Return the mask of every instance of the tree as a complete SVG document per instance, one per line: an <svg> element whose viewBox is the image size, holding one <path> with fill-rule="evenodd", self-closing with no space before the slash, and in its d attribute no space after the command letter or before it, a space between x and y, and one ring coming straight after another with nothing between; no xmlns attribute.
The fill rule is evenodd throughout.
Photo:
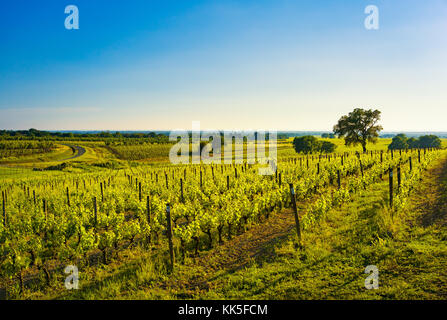
<svg viewBox="0 0 447 320"><path fill-rule="evenodd" d="M301 137L295 137L293 143L295 151L298 153L302 152L306 154L314 152L330 153L334 152L337 146L333 143L328 141L319 141L316 137L312 136L305 136Z"/></svg>
<svg viewBox="0 0 447 320"><path fill-rule="evenodd" d="M434 135L426 135L419 137L419 139L418 144L419 148L440 148L441 146L441 142L440 138Z"/></svg>
<svg viewBox="0 0 447 320"><path fill-rule="evenodd" d="M312 136L303 136L301 137L295 137L293 141L294 148L297 153L298 153L302 152L306 154L319 151L320 145L320 143L316 137Z"/></svg>
<svg viewBox="0 0 447 320"><path fill-rule="evenodd" d="M332 153L336 150L337 146L333 143L328 141L321 141L320 151L323 153Z"/></svg>
<svg viewBox="0 0 447 320"><path fill-rule="evenodd" d="M393 137L392 142L388 147L389 150L397 150L408 149L408 139L406 135L404 134L400 134Z"/></svg>
<svg viewBox="0 0 447 320"><path fill-rule="evenodd" d="M323 138L327 138L334 139L335 137L336 136L332 133L324 133L320 136Z"/></svg>
<svg viewBox="0 0 447 320"><path fill-rule="evenodd" d="M354 145L361 144L364 152L366 152L366 148L367 142L376 143L379 135L378 133L384 128L377 124L380 119L381 112L378 110L371 110L373 109L365 110L360 108L356 108L346 116L341 117L333 129L334 133L340 137L344 137L346 145Z"/></svg>
<svg viewBox="0 0 447 320"><path fill-rule="evenodd" d="M410 137L407 141L408 146L410 149L414 149L419 148L419 140L413 137L411 139Z"/></svg>

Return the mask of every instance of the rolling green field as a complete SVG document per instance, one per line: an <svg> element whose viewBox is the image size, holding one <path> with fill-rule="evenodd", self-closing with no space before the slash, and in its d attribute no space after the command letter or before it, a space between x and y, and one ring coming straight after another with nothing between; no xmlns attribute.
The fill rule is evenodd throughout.
<svg viewBox="0 0 447 320"><path fill-rule="evenodd" d="M277 141L279 176L262 177L257 172L258 166L236 165L170 165L168 154L172 144L111 145L98 141L55 141L55 147L50 152L0 159L0 189L7 196L0 234L3 255L0 261L0 297L11 299L445 299L447 274L445 268L447 253L444 209L447 186L447 153L443 150L418 151L386 152L391 139L379 139L377 144L368 146L368 153L357 158L354 153L362 151L360 147L346 147L342 139L324 139L337 145L336 153L327 157L296 155L291 139ZM80 274L80 290L65 290L65 265L78 265ZM365 290L365 268L368 264L378 266L380 277L380 289ZM389 205L388 167L402 170L401 186L395 185L393 209ZM298 239L288 183L294 186L301 235ZM173 264L170 255L166 222L172 218ZM166 214L166 202L171 206L170 219ZM337 173L341 178L337 188Z"/></svg>

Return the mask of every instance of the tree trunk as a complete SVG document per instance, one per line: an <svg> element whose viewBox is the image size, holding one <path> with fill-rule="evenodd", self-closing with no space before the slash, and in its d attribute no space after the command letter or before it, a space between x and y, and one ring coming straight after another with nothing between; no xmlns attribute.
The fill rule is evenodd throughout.
<svg viewBox="0 0 447 320"><path fill-rule="evenodd" d="M363 153L366 153L367 151L366 146L366 142L364 142L362 143Z"/></svg>

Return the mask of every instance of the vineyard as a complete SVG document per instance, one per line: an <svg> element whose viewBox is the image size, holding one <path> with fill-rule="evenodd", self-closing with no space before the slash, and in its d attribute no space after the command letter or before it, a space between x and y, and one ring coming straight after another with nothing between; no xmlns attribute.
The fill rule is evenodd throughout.
<svg viewBox="0 0 447 320"><path fill-rule="evenodd" d="M300 238L326 217L329 211L351 202L362 192L376 183L389 181L389 194L386 200L393 215L406 208L413 187L420 181L429 165L441 156L444 151L432 149L393 151L374 150L363 154L352 152L325 155L291 156L281 158L275 175L263 176L258 174L259 165L246 164L214 165L162 165L155 167L143 163L119 169L98 168L93 172L38 176L0 182L2 194L2 215L0 229L0 284L10 299L23 297L30 279L38 283L32 286L36 291L52 285L52 278L68 265L109 265L121 250L132 248L154 251L164 257L158 261L172 273L189 258L219 246L253 227L275 218L275 212L284 211L295 216L295 240L298 250L304 246ZM118 152L136 152L123 145ZM298 204L306 210L297 209Z"/></svg>
<svg viewBox="0 0 447 320"><path fill-rule="evenodd" d="M31 155L36 154L47 153L51 151L55 148L55 144L53 142L45 141L40 141L28 140L30 141L22 140L13 140L9 141L5 140L0 142L0 159L12 157L17 157Z"/></svg>

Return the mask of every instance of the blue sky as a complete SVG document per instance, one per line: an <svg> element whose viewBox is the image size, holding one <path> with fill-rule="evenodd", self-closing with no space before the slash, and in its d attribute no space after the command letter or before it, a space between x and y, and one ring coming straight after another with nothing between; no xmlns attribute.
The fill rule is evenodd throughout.
<svg viewBox="0 0 447 320"><path fill-rule="evenodd" d="M240 1L140 1L58 0L52 1L16 0L0 3L0 129L82 130L86 129L111 130L152 130L191 129L191 121L201 121L202 129L236 129L331 130L339 117L357 107L379 108L382 112L382 123L386 131L447 131L447 89L447 0L417 1L413 0L293 1L274 0ZM380 30L364 29L365 7L371 3L380 9ZM80 30L66 30L64 26L66 4L79 7Z"/></svg>

